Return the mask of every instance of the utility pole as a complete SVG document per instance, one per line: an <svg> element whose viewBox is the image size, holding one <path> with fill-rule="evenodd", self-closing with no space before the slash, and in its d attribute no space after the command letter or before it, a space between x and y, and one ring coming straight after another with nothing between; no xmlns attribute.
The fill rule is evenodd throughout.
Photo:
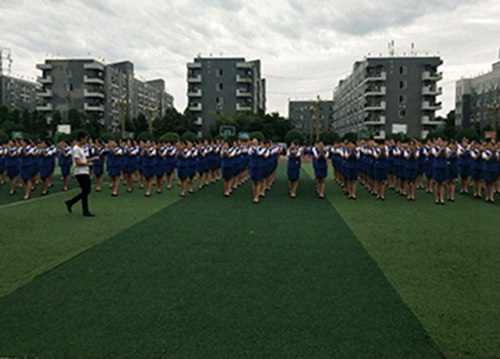
<svg viewBox="0 0 500 359"><path fill-rule="evenodd" d="M493 130L496 134L497 128L497 122L498 112L500 109L500 103L498 103L495 99L495 101L491 103L486 106L488 110L492 112L493 117L492 120L492 124Z"/></svg>
<svg viewBox="0 0 500 359"><path fill-rule="evenodd" d="M125 138L125 123L126 115L125 110L126 112L127 107L131 105L131 101L130 101L124 96L123 96L119 99L115 100L115 102L118 106L120 110L121 121L122 133L122 138Z"/></svg>

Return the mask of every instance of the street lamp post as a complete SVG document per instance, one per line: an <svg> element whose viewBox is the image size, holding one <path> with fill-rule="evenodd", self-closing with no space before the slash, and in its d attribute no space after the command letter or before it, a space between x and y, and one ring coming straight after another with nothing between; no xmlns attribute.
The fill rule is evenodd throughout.
<svg viewBox="0 0 500 359"><path fill-rule="evenodd" d="M491 112L493 116L492 123L493 131L497 132L497 120L498 112L500 109L500 102L499 104L496 100L486 106L489 111L491 111Z"/></svg>
<svg viewBox="0 0 500 359"><path fill-rule="evenodd" d="M148 116L148 125L150 134L152 134L153 130L152 127L152 119L153 113L157 111L157 108L152 106L153 105L148 105L146 109Z"/></svg>
<svg viewBox="0 0 500 359"><path fill-rule="evenodd" d="M320 113L322 102L320 95L317 95L317 99L315 103L316 113L316 141L319 141L320 137Z"/></svg>
<svg viewBox="0 0 500 359"><path fill-rule="evenodd" d="M115 101L115 102L118 106L120 110L121 121L122 133L122 138L125 138L125 118L126 120L125 112L126 108L131 105L131 101L130 101L124 96L122 96L122 97L116 100Z"/></svg>

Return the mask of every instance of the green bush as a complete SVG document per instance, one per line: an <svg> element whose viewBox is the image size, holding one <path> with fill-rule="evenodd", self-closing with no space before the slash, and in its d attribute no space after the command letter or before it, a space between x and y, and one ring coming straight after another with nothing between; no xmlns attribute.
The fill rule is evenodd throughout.
<svg viewBox="0 0 500 359"><path fill-rule="evenodd" d="M265 139L265 137L263 133L259 131L255 131L250 133L250 139L252 139L256 138L260 141L264 141Z"/></svg>
<svg viewBox="0 0 500 359"><path fill-rule="evenodd" d="M167 132L160 137L159 140L163 142L170 142L174 143L178 141L180 138L180 137L177 133L173 132Z"/></svg>
<svg viewBox="0 0 500 359"><path fill-rule="evenodd" d="M9 138L9 137L4 131L0 130L0 144L3 144L8 142Z"/></svg>
<svg viewBox="0 0 500 359"><path fill-rule="evenodd" d="M145 132L140 133L137 138L137 141L149 141L147 140L153 141L155 140L154 136L149 132L147 131L143 131Z"/></svg>

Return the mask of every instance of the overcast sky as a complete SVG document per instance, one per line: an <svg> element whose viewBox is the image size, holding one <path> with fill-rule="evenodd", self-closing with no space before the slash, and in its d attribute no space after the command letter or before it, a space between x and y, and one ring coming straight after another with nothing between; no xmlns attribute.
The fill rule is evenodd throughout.
<svg viewBox="0 0 500 359"><path fill-rule="evenodd" d="M174 106L182 112L186 105L186 63L192 61L199 52L204 56L235 56L261 60L263 76L267 79L267 111L288 116L288 99L313 99L318 93L322 98L330 99L339 80L349 74L354 62L368 56L388 56L388 43L394 39L396 54L402 56L410 52L412 42L418 55L440 55L444 62L440 69L444 74L441 84L444 90L442 115L454 108L454 86L457 79L489 71L492 63L498 61L500 44L500 0L426 0L412 1L390 0L365 1L359 0L276 0L272 1L202 0L138 0L0 0L0 47L11 49L13 61L13 75L34 78L42 73L34 67L49 57L89 57L104 59L106 63L128 60L134 63L136 76L143 79L164 78L167 85L167 91L175 97Z"/></svg>

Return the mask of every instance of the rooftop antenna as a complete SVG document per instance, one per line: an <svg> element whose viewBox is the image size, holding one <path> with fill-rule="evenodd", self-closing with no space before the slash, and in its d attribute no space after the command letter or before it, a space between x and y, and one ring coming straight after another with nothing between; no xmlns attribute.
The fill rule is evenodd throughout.
<svg viewBox="0 0 500 359"><path fill-rule="evenodd" d="M415 56L416 55L415 50L415 45L412 41L411 46L411 56Z"/></svg>
<svg viewBox="0 0 500 359"><path fill-rule="evenodd" d="M389 42L388 46L389 52L389 56L393 57L395 54L394 44L394 40L391 40L391 42Z"/></svg>

